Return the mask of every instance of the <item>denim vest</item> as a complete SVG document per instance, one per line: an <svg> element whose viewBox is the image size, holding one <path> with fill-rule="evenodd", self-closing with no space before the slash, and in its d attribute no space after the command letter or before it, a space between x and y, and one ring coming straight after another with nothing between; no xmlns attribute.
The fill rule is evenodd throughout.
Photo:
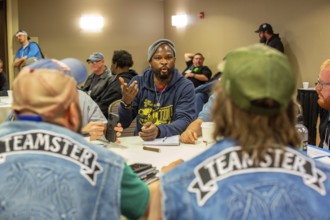
<svg viewBox="0 0 330 220"><path fill-rule="evenodd" d="M120 189L124 163L123 159L106 149L94 145L84 140L82 136L62 127L44 122L16 121L12 122L5 122L0 128L0 219L57 219L97 220L104 219L120 219Z"/></svg>
<svg viewBox="0 0 330 220"><path fill-rule="evenodd" d="M241 147L236 145L232 140L224 139L196 157L175 168L161 178L163 198L163 219L178 219L182 220L203 219L263 219L289 219L330 219L330 179L330 166L313 160L297 150L287 147L284 151L278 150L268 150L265 157L258 166L254 164L249 155L241 151Z"/></svg>

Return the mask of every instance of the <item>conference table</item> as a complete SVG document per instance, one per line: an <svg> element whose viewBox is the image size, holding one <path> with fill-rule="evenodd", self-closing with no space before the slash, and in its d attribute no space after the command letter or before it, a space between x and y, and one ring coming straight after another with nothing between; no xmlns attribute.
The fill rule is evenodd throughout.
<svg viewBox="0 0 330 220"><path fill-rule="evenodd" d="M11 107L12 99L10 97L6 96L0 96L0 124L1 124L5 121L12 110Z"/></svg>
<svg viewBox="0 0 330 220"><path fill-rule="evenodd" d="M127 137L119 138L121 144L113 143L107 144L103 142L97 141L92 141L92 143L99 144L122 156L128 164L139 163L146 163L151 164L159 170L164 166L174 161L179 159L188 160L192 158L202 152L210 146L203 143L201 138L194 144L184 144L182 143L178 146L147 146L155 149L159 149L159 152L152 151L143 149L143 140L138 136L131 136Z"/></svg>
<svg viewBox="0 0 330 220"><path fill-rule="evenodd" d="M160 152L151 151L143 149L143 140L138 136L133 136L131 137L127 137L119 138L120 144L113 143L107 144L103 142L97 141L91 141L97 144L100 144L106 147L112 151L122 156L126 160L127 164L140 163L146 163L151 164L161 170L162 167L167 165L172 162L179 159L188 160L201 153L213 144L206 145L202 142L202 138L199 138L195 144L184 144L182 143L178 146L148 146L150 147L160 149ZM330 151L310 145L308 145L307 154L312 158L314 158L322 162L330 164Z"/></svg>

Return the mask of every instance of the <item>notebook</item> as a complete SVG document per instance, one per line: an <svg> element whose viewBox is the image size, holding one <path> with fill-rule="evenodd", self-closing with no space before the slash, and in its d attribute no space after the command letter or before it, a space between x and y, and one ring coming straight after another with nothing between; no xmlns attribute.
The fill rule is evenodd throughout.
<svg viewBox="0 0 330 220"><path fill-rule="evenodd" d="M179 136L180 135L175 135L173 136L161 138L156 138L155 140L151 141L144 141L143 144L145 146L176 146L180 145Z"/></svg>

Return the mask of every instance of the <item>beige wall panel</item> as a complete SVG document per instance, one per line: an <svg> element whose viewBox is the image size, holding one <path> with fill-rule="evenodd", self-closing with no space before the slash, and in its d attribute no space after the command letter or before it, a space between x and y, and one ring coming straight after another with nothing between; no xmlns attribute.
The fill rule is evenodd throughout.
<svg viewBox="0 0 330 220"><path fill-rule="evenodd" d="M155 0L58 0L54 1L48 0L18 0L19 22L19 27L25 30L32 36L38 37L40 46L47 57L60 59L68 57L75 57L85 62L89 55L93 52L97 51L102 52L105 56L107 65L110 67L113 51L119 49L124 49L132 53L135 64L133 68L140 73L146 66L147 48L153 41L164 36L164 26L163 1ZM98 33L87 33L80 30L79 25L79 19L82 14L88 14L91 13L98 13L104 16L105 22L105 26L102 32Z"/></svg>
<svg viewBox="0 0 330 220"><path fill-rule="evenodd" d="M177 47L177 67L182 70L185 66L183 56L184 52L200 52L204 54L206 58L205 62L215 73L217 64L229 51L238 47L258 42L258 36L254 32L262 22L267 22L272 24L275 33L279 33L285 47L286 53L289 57L295 71L299 76L298 86L302 85L301 81L309 81L312 86L316 80L320 64L325 59L330 57L330 45L329 41L330 37L329 21L330 15L330 1L326 0L300 1L302 0L279 0L275 1L271 0L230 0L166 0L165 9L165 30L166 36L174 41ZM178 13L187 13L189 17L189 23L187 27L183 28L176 28L171 26L170 17ZM204 11L205 15L204 19L199 19L199 12Z"/></svg>

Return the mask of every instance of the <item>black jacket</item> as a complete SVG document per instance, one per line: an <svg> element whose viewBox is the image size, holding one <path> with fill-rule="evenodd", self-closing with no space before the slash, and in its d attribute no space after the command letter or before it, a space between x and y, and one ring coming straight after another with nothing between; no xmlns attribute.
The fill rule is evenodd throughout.
<svg viewBox="0 0 330 220"><path fill-rule="evenodd" d="M283 54L284 52L284 47L279 36L279 34L273 34L271 38L270 39L266 41L266 45L267 45L276 49L282 52Z"/></svg>
<svg viewBox="0 0 330 220"><path fill-rule="evenodd" d="M108 118L108 108L111 103L117 100L122 98L122 94L120 82L118 78L122 77L126 83L129 83L132 78L138 74L133 70L129 70L129 72L124 72L117 75L112 76L108 79L106 85L102 88L104 88L103 91L96 96L92 97L94 100L99 106L106 118Z"/></svg>
<svg viewBox="0 0 330 220"><path fill-rule="evenodd" d="M7 93L7 91L9 88L8 82L6 77L6 73L4 72L0 72L0 96L5 96L9 95Z"/></svg>

